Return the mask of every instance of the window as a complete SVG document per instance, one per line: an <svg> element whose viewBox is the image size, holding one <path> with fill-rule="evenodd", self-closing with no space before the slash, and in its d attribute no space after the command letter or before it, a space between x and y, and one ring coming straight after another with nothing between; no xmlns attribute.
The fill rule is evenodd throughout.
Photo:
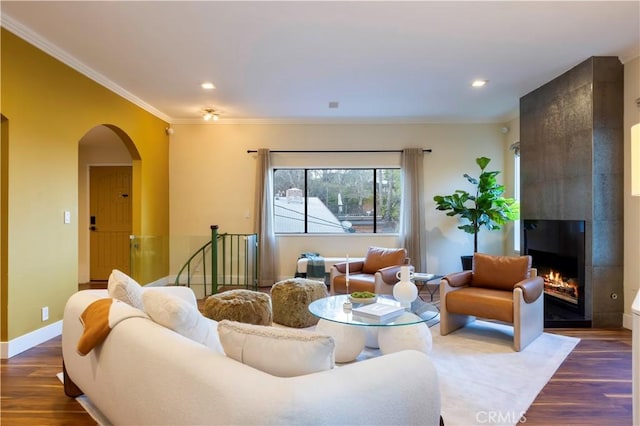
<svg viewBox="0 0 640 426"><path fill-rule="evenodd" d="M274 170L274 228L276 233L304 233L311 234L334 233L397 233L399 229L401 195L400 178L400 169L287 169L283 168Z"/></svg>
<svg viewBox="0 0 640 426"><path fill-rule="evenodd" d="M520 157L519 153L514 156L514 198L519 204L520 200ZM521 234L520 219L513 221L514 225L513 227L514 237L514 251L519 252L520 250L520 238Z"/></svg>

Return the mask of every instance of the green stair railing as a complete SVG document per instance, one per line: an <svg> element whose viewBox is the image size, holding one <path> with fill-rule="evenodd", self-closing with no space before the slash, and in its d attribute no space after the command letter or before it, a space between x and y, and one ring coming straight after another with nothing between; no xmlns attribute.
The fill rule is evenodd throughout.
<svg viewBox="0 0 640 426"><path fill-rule="evenodd" d="M175 285L184 285L191 287L193 274L196 268L192 265L197 262L202 264L202 274L205 296L215 294L225 287L252 289L257 291L258 283L258 241L257 234L242 234L218 233L218 225L211 225L211 240L195 251L182 267L176 276ZM210 255L211 275L208 281L207 266L207 255ZM211 293L206 292L209 281L211 285ZM182 278L186 272L186 281Z"/></svg>

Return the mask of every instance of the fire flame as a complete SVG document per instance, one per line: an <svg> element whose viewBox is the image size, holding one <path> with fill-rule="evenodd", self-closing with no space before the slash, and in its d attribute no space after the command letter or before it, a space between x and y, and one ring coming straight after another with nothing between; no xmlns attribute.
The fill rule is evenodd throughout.
<svg viewBox="0 0 640 426"><path fill-rule="evenodd" d="M551 282L558 283L558 284L563 283L563 282L560 276L559 272L554 273L554 271L550 271L549 275L548 273L548 278Z"/></svg>
<svg viewBox="0 0 640 426"><path fill-rule="evenodd" d="M559 272L554 272L552 269L548 274L544 275L544 283L546 288L557 291L561 291L564 293L568 290L572 297L578 298L578 286L573 280L569 280L569 282L564 281L562 277Z"/></svg>

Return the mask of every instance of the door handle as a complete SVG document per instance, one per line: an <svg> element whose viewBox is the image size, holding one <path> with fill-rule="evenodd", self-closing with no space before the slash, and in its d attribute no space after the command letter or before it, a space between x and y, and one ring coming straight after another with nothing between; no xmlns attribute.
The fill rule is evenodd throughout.
<svg viewBox="0 0 640 426"><path fill-rule="evenodd" d="M97 229L97 227L95 226L91 226L88 228L92 231L96 231Z"/></svg>

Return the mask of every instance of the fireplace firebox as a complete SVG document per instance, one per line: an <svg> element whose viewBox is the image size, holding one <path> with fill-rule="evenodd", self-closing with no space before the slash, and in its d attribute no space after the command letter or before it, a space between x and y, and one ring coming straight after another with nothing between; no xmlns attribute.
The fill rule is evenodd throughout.
<svg viewBox="0 0 640 426"><path fill-rule="evenodd" d="M544 278L545 327L590 327L590 322L585 317L585 221L573 220L523 220L522 226L523 232L523 253L527 254L532 256L532 266L536 268L538 275Z"/></svg>

